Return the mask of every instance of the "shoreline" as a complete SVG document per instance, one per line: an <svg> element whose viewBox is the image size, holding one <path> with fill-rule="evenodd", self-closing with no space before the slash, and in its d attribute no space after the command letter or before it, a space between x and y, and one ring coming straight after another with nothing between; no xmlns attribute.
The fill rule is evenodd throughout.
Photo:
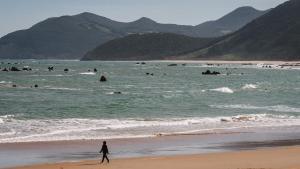
<svg viewBox="0 0 300 169"><path fill-rule="evenodd" d="M57 140L51 140L33 141L29 141L21 142L23 141L17 142L0 142L0 146L19 145L29 145L36 144L34 145L43 144L52 144L73 143L93 142L102 141L100 140L115 141L134 140L151 139L155 139L163 137L174 137L195 136L216 135L238 134L247 133L252 133L256 131L250 131L244 130L243 132L242 128L235 128L237 129L232 129L232 131L225 131L228 129L215 129L215 131L211 132L188 132L168 133L159 133L151 135L140 136L132 137L127 137L107 138L99 139L97 138L85 139ZM248 127L253 129L253 130L257 129L254 127Z"/></svg>
<svg viewBox="0 0 300 169"><path fill-rule="evenodd" d="M266 169L295 169L300 167L299 155L300 153L300 146L289 146L287 147L266 148L262 149L243 151L223 152L219 153L211 153L188 155L157 156L142 157L134 158L119 158L111 160L111 164L106 164L100 165L98 160L87 160L72 162L52 163L48 163L28 166L14 167L9 169L58 169L66 169L70 168L75 169L94 169L101 167L101 168L114 169L124 168L137 169L143 168L146 169L151 169L159 167L163 167L165 169L179 169L183 168L188 169L200 169L204 168L215 169L231 168L233 169L237 168Z"/></svg>
<svg viewBox="0 0 300 169"><path fill-rule="evenodd" d="M244 150L254 150L264 148L287 146L300 146L300 138L298 132L284 133L282 132L276 133L255 133L251 132L245 133L216 134L214 135L187 135L163 136L143 138L139 138L113 139L107 140L109 148L111 153L110 158L113 159L144 158L166 156L183 156L195 154L221 153L228 152L234 152ZM0 161L0 168L18 168L18 166L32 166L47 163L51 164L62 163L68 163L76 161L86 161L95 160L100 157L98 152L101 146L102 140L74 140L72 141L38 142L16 143L4 143L0 144L0 157L2 157Z"/></svg>
<svg viewBox="0 0 300 169"><path fill-rule="evenodd" d="M189 63L205 63L222 64L258 64L262 63L267 64L285 64L285 63L289 64L293 64L300 63L300 59L299 61L273 61L263 60L255 61L257 60L241 61L236 61L218 60L154 60L151 62L171 62L184 63L182 62Z"/></svg>

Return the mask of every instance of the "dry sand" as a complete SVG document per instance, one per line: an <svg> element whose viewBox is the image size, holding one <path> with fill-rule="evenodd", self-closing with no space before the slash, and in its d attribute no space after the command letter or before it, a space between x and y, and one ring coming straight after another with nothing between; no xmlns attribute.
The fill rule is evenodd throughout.
<svg viewBox="0 0 300 169"><path fill-rule="evenodd" d="M15 169L103 169L172 169L300 169L300 147L292 146L291 147L273 148L257 150L247 151L228 152L222 153L217 153L194 155L173 156L161 157L130 158L126 159L116 159L112 160L110 164L104 164L100 165L98 161L87 161L68 163L48 164L14 168Z"/></svg>

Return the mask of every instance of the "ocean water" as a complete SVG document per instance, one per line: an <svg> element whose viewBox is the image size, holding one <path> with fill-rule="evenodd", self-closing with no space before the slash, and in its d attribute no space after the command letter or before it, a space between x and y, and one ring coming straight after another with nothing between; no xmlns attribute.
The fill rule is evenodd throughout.
<svg viewBox="0 0 300 169"><path fill-rule="evenodd" d="M6 72L0 71L0 143L67 140L96 139L147 137L161 135L184 134L210 134L252 130L257 131L266 128L273 130L281 129L294 130L300 128L300 69L296 67L282 69L278 67L264 68L260 65L250 65L228 64L210 66L200 63L189 63L185 65L169 66L167 62L148 62L144 65L133 62L97 62L28 60L16 61L2 60L1 68L13 66L22 67L27 66L33 69L32 71L12 72ZM221 72L220 76L207 76L200 74L208 69ZM108 82L99 82L100 75L106 75ZM54 66L54 71L48 72L48 66ZM67 73L62 70L66 68L70 69ZM93 68L97 68L98 72L93 72ZM153 76L146 73L153 73ZM38 88L33 87L37 84Z"/></svg>

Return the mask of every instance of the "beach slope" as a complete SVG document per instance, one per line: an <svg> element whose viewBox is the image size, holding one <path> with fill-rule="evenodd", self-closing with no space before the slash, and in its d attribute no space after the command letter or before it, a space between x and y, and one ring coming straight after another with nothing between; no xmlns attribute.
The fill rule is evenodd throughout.
<svg viewBox="0 0 300 169"><path fill-rule="evenodd" d="M86 161L70 163L47 164L23 167L15 168L13 169L96 169L100 168L107 169L153 169L157 168L164 169L300 169L300 147L291 146L293 147L273 148L258 150L217 153L194 155L173 156L163 157L152 157L138 158L118 159L112 160L111 164L104 164L100 165L98 161Z"/></svg>

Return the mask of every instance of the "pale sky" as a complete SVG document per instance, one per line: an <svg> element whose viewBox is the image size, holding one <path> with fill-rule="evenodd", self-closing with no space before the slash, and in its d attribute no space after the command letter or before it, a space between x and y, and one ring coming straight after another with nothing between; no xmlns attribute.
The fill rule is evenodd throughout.
<svg viewBox="0 0 300 169"><path fill-rule="evenodd" d="M275 7L288 0L0 0L0 19L1 23L0 30L0 37L11 32L22 29L28 29L33 25L47 18L65 15L72 15L84 12L91 12L114 20L126 22L135 20L141 17L147 17L161 23L171 23L189 25L196 25L209 20L215 20L235 9L242 6L251 6L257 9L263 10Z"/></svg>

